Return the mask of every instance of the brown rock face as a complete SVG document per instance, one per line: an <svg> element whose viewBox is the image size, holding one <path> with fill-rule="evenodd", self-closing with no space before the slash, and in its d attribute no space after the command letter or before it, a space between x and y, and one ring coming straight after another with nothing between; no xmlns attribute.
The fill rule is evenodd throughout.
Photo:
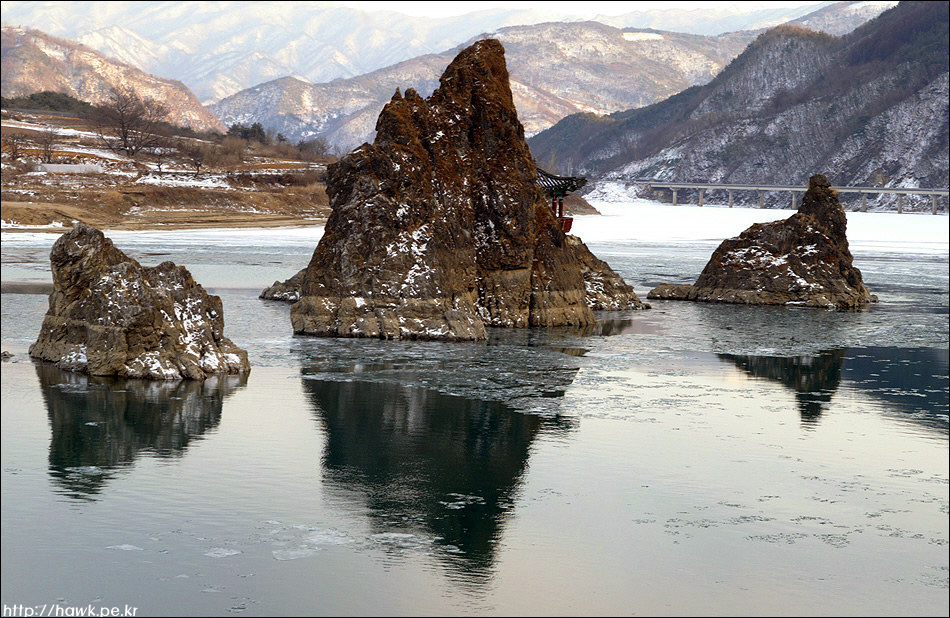
<svg viewBox="0 0 950 618"><path fill-rule="evenodd" d="M811 178L799 211L786 220L753 225L737 237L725 240L716 250L694 285L661 285L650 292L647 298L771 305L792 305L850 310L859 309L877 300L864 286L860 270L854 267L846 235L846 216L835 192L822 174Z"/></svg>
<svg viewBox="0 0 950 618"><path fill-rule="evenodd" d="M577 246L568 242L535 182L537 173L512 101L502 45L496 40L483 40L462 51L442 75L440 88L426 101L410 88L403 97L398 91L379 116L375 142L358 148L328 169L327 189L333 211L304 276L299 299L290 311L296 333L331 336L470 340L486 338L485 326L540 326L583 325L593 323Z"/></svg>
<svg viewBox="0 0 950 618"><path fill-rule="evenodd" d="M223 335L223 312L220 298L207 294L184 267L168 262L146 268L116 248L99 230L78 223L75 228L58 239L50 252L54 288L38 339L30 348L30 356L58 363L59 368L97 375L155 379L202 379L217 373L247 373L250 369L246 353Z"/></svg>

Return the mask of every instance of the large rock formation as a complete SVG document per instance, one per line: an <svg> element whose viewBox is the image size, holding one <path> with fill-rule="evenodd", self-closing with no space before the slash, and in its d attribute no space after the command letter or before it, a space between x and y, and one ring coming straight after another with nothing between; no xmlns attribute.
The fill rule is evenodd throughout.
<svg viewBox="0 0 950 618"><path fill-rule="evenodd" d="M361 146L328 169L327 190L333 211L300 285L300 297L290 311L295 333L331 336L470 340L486 338L485 326L550 326L591 324L594 320L587 298L582 256L589 253L580 241L569 242L535 183L537 172L514 107L501 43L483 39L460 53L444 72L438 89L426 101L410 88L404 96L397 92L378 117L375 143ZM626 306L641 305L628 286L615 304ZM600 269L597 275L619 279L612 271Z"/></svg>
<svg viewBox="0 0 950 618"><path fill-rule="evenodd" d="M753 225L737 237L725 240L716 250L694 285L660 285L648 294L648 298L767 305L792 305L850 310L859 309L877 300L864 286L860 270L854 267L846 235L846 214L829 182L823 175L814 175L810 180L799 211L785 220Z"/></svg>
<svg viewBox="0 0 950 618"><path fill-rule="evenodd" d="M62 369L100 375L155 379L202 379L216 373L247 373L250 369L247 354L223 335L223 312L220 298L208 294L194 281L186 268L167 261L154 267L144 267L118 249L99 230L78 223L73 230L60 237L52 247L51 260L54 288L38 339L29 349L31 356L56 363Z"/></svg>

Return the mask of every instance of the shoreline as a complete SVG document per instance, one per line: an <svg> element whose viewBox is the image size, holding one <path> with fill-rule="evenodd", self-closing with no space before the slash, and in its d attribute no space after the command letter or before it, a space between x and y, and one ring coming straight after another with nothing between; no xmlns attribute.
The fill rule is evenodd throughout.
<svg viewBox="0 0 950 618"><path fill-rule="evenodd" d="M159 222L126 222L110 225L96 226L103 231L155 231L239 229L312 227L326 224L327 218L304 218L276 215L255 215L244 217L210 217L201 221ZM42 226L4 226L0 229L1 233L40 233L61 234L69 231L73 227L60 226L56 227Z"/></svg>

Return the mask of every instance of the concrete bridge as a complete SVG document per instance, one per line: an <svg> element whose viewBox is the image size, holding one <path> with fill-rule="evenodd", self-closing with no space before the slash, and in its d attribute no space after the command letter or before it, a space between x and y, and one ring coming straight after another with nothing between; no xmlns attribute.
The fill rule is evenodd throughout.
<svg viewBox="0 0 950 618"><path fill-rule="evenodd" d="M733 208L733 196L735 191L758 191L760 209L764 207L764 197L766 192L788 192L790 196L790 207L796 210L807 187L783 185L757 185L672 182L648 179L637 179L634 183L646 185L651 189L671 189L673 206L677 204L677 191L682 190L698 190L698 206L703 207L704 192L708 190L728 191L728 206ZM932 215L937 215L937 200L939 196L948 196L950 189L872 187L866 186L835 186L834 189L839 193L861 193L861 211L867 212L867 194L898 194L898 214L903 212L904 195L930 195Z"/></svg>

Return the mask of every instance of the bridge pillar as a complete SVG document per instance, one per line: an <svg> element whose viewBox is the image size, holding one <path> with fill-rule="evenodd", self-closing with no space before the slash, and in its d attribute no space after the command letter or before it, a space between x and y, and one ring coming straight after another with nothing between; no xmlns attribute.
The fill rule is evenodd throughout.
<svg viewBox="0 0 950 618"><path fill-rule="evenodd" d="M790 191L791 201L791 208L792 210L796 210L796 206L795 193L794 191Z"/></svg>
<svg viewBox="0 0 950 618"><path fill-rule="evenodd" d="M729 189L728 194L728 206L729 208L733 208L733 191Z"/></svg>
<svg viewBox="0 0 950 618"><path fill-rule="evenodd" d="M903 212L903 208L904 194L898 194L898 214L900 214Z"/></svg>
<svg viewBox="0 0 950 618"><path fill-rule="evenodd" d="M932 214L935 215L937 214L937 196L936 194L932 194Z"/></svg>
<svg viewBox="0 0 950 618"><path fill-rule="evenodd" d="M703 207L703 201L704 189L699 189L698 203L699 207Z"/></svg>
<svg viewBox="0 0 950 618"><path fill-rule="evenodd" d="M862 192L861 197L862 195L861 210L863 212L867 212L867 194Z"/></svg>
<svg viewBox="0 0 950 618"><path fill-rule="evenodd" d="M759 190L759 207L760 209L765 208L764 198L764 194L763 191Z"/></svg>
<svg viewBox="0 0 950 618"><path fill-rule="evenodd" d="M677 191L676 189L672 189L672 205L675 206L677 205Z"/></svg>

